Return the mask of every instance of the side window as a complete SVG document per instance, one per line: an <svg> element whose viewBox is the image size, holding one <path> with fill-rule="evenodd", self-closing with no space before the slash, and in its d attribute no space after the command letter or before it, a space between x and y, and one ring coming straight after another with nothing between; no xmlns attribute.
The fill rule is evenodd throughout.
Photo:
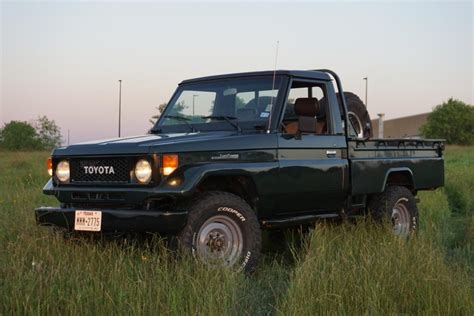
<svg viewBox="0 0 474 316"><path fill-rule="evenodd" d="M284 132L291 134L303 133L306 134L317 134L321 135L328 134L328 127L327 123L328 119L327 115L328 111L328 102L326 101L324 85L320 83L301 81L294 81L290 90L283 118L282 127Z"/></svg>

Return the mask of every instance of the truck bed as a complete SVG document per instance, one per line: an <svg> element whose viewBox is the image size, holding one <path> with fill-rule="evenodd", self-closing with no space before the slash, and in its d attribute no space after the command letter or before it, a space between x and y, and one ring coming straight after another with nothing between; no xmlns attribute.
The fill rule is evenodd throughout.
<svg viewBox="0 0 474 316"><path fill-rule="evenodd" d="M433 139L425 139L421 140L413 139L378 139L360 140L348 140L348 156L350 164L351 190L352 195L377 193L383 191L388 180L392 180L396 177L395 181L399 181L404 182L411 181L410 185L413 190L425 190L434 189L444 184L444 161L443 156L444 144L443 140Z"/></svg>

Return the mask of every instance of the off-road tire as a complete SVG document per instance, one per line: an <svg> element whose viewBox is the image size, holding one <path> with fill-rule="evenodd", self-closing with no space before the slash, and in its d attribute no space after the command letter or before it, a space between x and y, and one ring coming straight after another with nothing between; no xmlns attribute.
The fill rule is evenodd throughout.
<svg viewBox="0 0 474 316"><path fill-rule="evenodd" d="M371 119L366 107L361 99L354 93L345 91L344 94L346 102L348 112L357 117L360 122L362 133L359 130L358 137L368 138L373 136L372 132L372 128ZM323 97L320 101L322 108L322 117L327 117L325 112L328 102L326 97ZM342 104L340 104L339 93L336 93L336 97L339 107L341 115L345 114L344 113Z"/></svg>
<svg viewBox="0 0 474 316"><path fill-rule="evenodd" d="M225 192L213 191L205 193L193 202L190 208L186 225L180 233L178 237L179 250L186 252L191 252L193 257L206 263L202 255L203 247L208 250L212 248L203 246L202 237L200 234L208 225L216 223L210 218L217 218L217 225L227 223L241 231L241 252L236 256L233 264L229 264L230 267L249 273L253 272L258 263L261 252L262 235L259 223L256 215L253 209L241 198L233 194ZM213 233L212 229L209 234Z"/></svg>
<svg viewBox="0 0 474 316"><path fill-rule="evenodd" d="M418 211L415 199L411 191L405 187L401 186L388 186L383 193L374 195L369 202L368 209L373 220L378 223L392 223L394 234L403 237L408 237L412 235L417 231L418 225ZM398 224L393 217L398 215Z"/></svg>
<svg viewBox="0 0 474 316"><path fill-rule="evenodd" d="M368 112L366 107L361 99L355 94L351 92L343 92L346 100L346 104L348 109L349 119L351 119L351 115L356 116L362 127L362 132L358 136L366 138L372 137L372 126L370 116Z"/></svg>

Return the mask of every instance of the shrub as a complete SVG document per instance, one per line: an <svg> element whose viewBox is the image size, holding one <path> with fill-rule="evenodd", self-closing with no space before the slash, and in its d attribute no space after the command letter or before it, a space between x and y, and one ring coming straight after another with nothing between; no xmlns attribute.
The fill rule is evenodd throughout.
<svg viewBox="0 0 474 316"><path fill-rule="evenodd" d="M427 122L421 127L421 131L424 136L430 138L445 138L448 144L452 144L469 145L474 144L474 107L456 99L451 98L447 101L440 105L436 106L432 113L428 117Z"/></svg>
<svg viewBox="0 0 474 316"><path fill-rule="evenodd" d="M3 148L11 150L34 150L41 149L43 147L36 131L29 123L20 121L12 121L5 124L0 133L1 144Z"/></svg>

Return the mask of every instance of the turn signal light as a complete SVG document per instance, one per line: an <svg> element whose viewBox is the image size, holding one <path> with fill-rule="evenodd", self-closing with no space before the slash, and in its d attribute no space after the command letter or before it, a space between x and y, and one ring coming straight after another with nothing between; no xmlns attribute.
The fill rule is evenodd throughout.
<svg viewBox="0 0 474 316"><path fill-rule="evenodd" d="M165 154L162 158L162 173L164 176L168 176L178 168L178 155Z"/></svg>
<svg viewBox="0 0 474 316"><path fill-rule="evenodd" d="M52 165L52 158L48 158L46 162L47 168L48 173L51 178L52 175L53 168Z"/></svg>

